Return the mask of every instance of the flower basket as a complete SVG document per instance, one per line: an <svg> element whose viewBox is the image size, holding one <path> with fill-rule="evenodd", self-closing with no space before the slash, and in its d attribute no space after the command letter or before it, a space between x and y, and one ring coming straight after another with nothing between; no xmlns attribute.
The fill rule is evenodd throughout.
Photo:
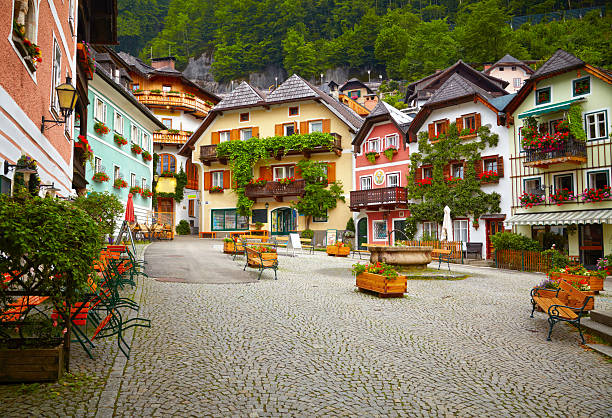
<svg viewBox="0 0 612 418"><path fill-rule="evenodd" d="M138 144L134 143L132 143L131 147L131 151L136 154L141 154L143 150L142 149Z"/></svg>
<svg viewBox="0 0 612 418"><path fill-rule="evenodd" d="M251 179L248 184L254 186L258 187L262 187L266 185L267 181L264 179L260 177L256 179Z"/></svg>
<svg viewBox="0 0 612 418"><path fill-rule="evenodd" d="M104 135L108 134L109 130L109 128L103 123L99 121L96 121L94 124L94 131L99 135Z"/></svg>
<svg viewBox="0 0 612 418"><path fill-rule="evenodd" d="M148 198L152 197L153 193L148 189L144 189L141 194L142 197L144 198Z"/></svg>
<svg viewBox="0 0 612 418"><path fill-rule="evenodd" d="M223 253L229 254L233 254L235 251L235 245L233 240L229 239L224 239Z"/></svg>
<svg viewBox="0 0 612 418"><path fill-rule="evenodd" d="M611 190L610 186L605 186L599 189L591 188L585 189L581 196L584 202L599 202L610 198Z"/></svg>
<svg viewBox="0 0 612 418"><path fill-rule="evenodd" d="M129 193L136 194L141 194L142 192L142 188L138 186L134 186L129 189Z"/></svg>
<svg viewBox="0 0 612 418"><path fill-rule="evenodd" d="M20 25L15 21L13 21L13 37L14 44L19 51L19 52L23 57L27 65L31 72L35 72L38 66L42 61L42 55L40 47L32 42L27 38L25 36L26 30L24 25Z"/></svg>
<svg viewBox="0 0 612 418"><path fill-rule="evenodd" d="M95 70L95 66L96 66L91 49L87 43L77 43L77 50L78 60L79 64L89 80L93 79L93 75Z"/></svg>
<svg viewBox="0 0 612 418"><path fill-rule="evenodd" d="M474 138L478 135L477 131L473 128L463 128L459 134L459 138L462 139L470 139Z"/></svg>
<svg viewBox="0 0 612 418"><path fill-rule="evenodd" d="M75 148L79 148L82 149L81 157L83 162L90 160L93 158L93 152L91 147L88 142L88 141L85 136L79 134L78 138L78 142L75 142Z"/></svg>
<svg viewBox="0 0 612 418"><path fill-rule="evenodd" d="M580 282L584 280L588 285L590 287L590 291L604 291L604 277L596 276L590 276L573 274L557 272L550 272L551 279L562 280L571 283Z"/></svg>
<svg viewBox="0 0 612 418"><path fill-rule="evenodd" d="M405 276L399 275L393 279L387 279L384 275L366 272L356 275L356 286L361 290L371 291L377 293L379 297L402 297L407 290L407 280Z"/></svg>
<svg viewBox="0 0 612 418"><path fill-rule="evenodd" d="M98 172L93 175L92 180L98 182L105 182L109 181L109 179L108 175L104 172Z"/></svg>
<svg viewBox="0 0 612 418"><path fill-rule="evenodd" d="M127 183L126 181L120 178L118 178L114 181L113 186L114 188L119 189L126 188L128 184Z"/></svg>
<svg viewBox="0 0 612 418"><path fill-rule="evenodd" d="M531 193L523 193L519 198L521 206L528 208L539 205L544 204L544 198L543 196Z"/></svg>
<svg viewBox="0 0 612 418"><path fill-rule="evenodd" d="M483 183L494 183L499 181L499 176L497 171L491 170L486 170L488 171L484 171L479 174L479 180Z"/></svg>
<svg viewBox="0 0 612 418"><path fill-rule="evenodd" d="M285 178L279 179L279 183L283 185L287 185L295 183L296 179L293 177L288 177L290 178Z"/></svg>
<svg viewBox="0 0 612 418"><path fill-rule="evenodd" d="M397 149L393 147L389 147L383 151L383 153L388 160L391 162L394 156L394 155L398 153L398 151Z"/></svg>
<svg viewBox="0 0 612 418"><path fill-rule="evenodd" d="M371 152L367 152L365 155L368 161L372 164L374 164L377 158L378 158L380 154L376 152L370 151Z"/></svg>
<svg viewBox="0 0 612 418"><path fill-rule="evenodd" d="M122 146L126 144L127 144L128 141L125 138L118 134L115 134L114 137L114 141L118 146Z"/></svg>
<svg viewBox="0 0 612 418"><path fill-rule="evenodd" d="M558 205L556 206L560 206L575 199L573 192L566 188L561 189L555 193L549 196L551 203Z"/></svg>
<svg viewBox="0 0 612 418"><path fill-rule="evenodd" d="M224 190L223 187L217 186L213 186L215 187L211 187L209 191L211 193L223 193Z"/></svg>
<svg viewBox="0 0 612 418"><path fill-rule="evenodd" d="M432 179L430 178L425 178L423 179L415 180L417 185L420 187L421 187L433 184L432 183Z"/></svg>
<svg viewBox="0 0 612 418"><path fill-rule="evenodd" d="M147 151L142 151L142 159L146 162L153 160L151 154Z"/></svg>

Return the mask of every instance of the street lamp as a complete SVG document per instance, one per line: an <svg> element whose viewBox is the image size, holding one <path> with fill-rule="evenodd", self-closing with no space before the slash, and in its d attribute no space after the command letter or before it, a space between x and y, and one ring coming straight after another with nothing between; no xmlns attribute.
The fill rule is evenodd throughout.
<svg viewBox="0 0 612 418"><path fill-rule="evenodd" d="M27 166L15 164L10 164L5 159L4 164L4 175L7 175L9 171L15 168L15 173L20 173L24 175L24 180L27 184L29 181L30 175L33 174L37 173L37 170L30 168Z"/></svg>
<svg viewBox="0 0 612 418"><path fill-rule="evenodd" d="M371 70L367 70L368 74L368 82L370 83L371 80L370 77Z"/></svg>
<svg viewBox="0 0 612 418"><path fill-rule="evenodd" d="M74 109L75 107L78 96L75 87L71 85L71 78L66 76L66 82L60 85L55 88L56 91L61 114L64 118L64 121L52 119L48 120L42 117L41 132L43 134L45 130L60 124L66 124L68 118ZM53 125L45 127L46 122L54 123Z"/></svg>
<svg viewBox="0 0 612 418"><path fill-rule="evenodd" d="M43 184L39 185L39 188L47 188L46 193L49 197L53 198L55 197L57 192L61 190L59 189L54 186L54 182L50 184Z"/></svg>

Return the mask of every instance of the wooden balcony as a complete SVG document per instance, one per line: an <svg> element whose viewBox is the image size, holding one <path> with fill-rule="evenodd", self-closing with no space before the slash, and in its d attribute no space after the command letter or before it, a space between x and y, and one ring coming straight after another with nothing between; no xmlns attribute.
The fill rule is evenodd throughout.
<svg viewBox="0 0 612 418"><path fill-rule="evenodd" d="M141 103L150 108L157 108L181 110L190 113L194 116L203 118L207 115L209 111L214 105L213 103L205 101L197 97L184 93L171 93L161 92L159 93L146 90L142 91L134 91L133 94Z"/></svg>
<svg viewBox="0 0 612 418"><path fill-rule="evenodd" d="M545 151L541 150L525 150L526 156L524 162L524 166L538 168L547 168L551 165L565 163L570 163L579 165L587 161L586 142L577 139L573 137L569 137L559 148Z"/></svg>
<svg viewBox="0 0 612 418"><path fill-rule="evenodd" d="M307 158L310 158L311 154L318 153L323 153L330 152L330 148L326 146L316 147L312 149L298 150L280 150L273 154L271 149L270 151L271 158L281 161L284 155L303 155ZM217 144L213 145L206 145L200 146L200 158L204 165L210 166L213 161L218 161L225 165L227 162L226 158L219 158L217 155ZM331 149L337 156L341 156L342 152L341 138L340 134L333 133L329 134L334 137Z"/></svg>
<svg viewBox="0 0 612 418"><path fill-rule="evenodd" d="M161 130L153 133L153 137L154 143L167 144L183 144L187 142L192 133L187 131Z"/></svg>
<svg viewBox="0 0 612 418"><path fill-rule="evenodd" d="M339 94L338 98L340 102L344 103L346 105L358 114L363 117L368 115L370 112L370 110L366 108L366 107L344 94Z"/></svg>
<svg viewBox="0 0 612 418"><path fill-rule="evenodd" d="M364 190L351 191L350 196L350 210L357 212L363 209L370 210L378 210L383 208L387 209L402 208L407 208L407 193L405 188L401 187L387 187L385 188L379 188Z"/></svg>
<svg viewBox="0 0 612 418"><path fill-rule="evenodd" d="M269 181L263 186L247 185L245 189L245 196L253 200L260 198L267 198L272 197L277 201L281 202L284 196L303 196L305 185L305 180L297 180L293 183L287 184L283 184L278 181Z"/></svg>

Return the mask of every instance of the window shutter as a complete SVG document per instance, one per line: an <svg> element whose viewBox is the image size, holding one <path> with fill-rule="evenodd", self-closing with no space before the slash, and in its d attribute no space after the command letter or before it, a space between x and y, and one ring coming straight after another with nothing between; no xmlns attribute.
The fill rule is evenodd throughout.
<svg viewBox="0 0 612 418"><path fill-rule="evenodd" d="M240 130L238 129L232 129L230 133L230 139L231 141L240 140Z"/></svg>
<svg viewBox="0 0 612 418"><path fill-rule="evenodd" d="M323 119L322 122L322 132L327 133L331 133L331 120L329 119Z"/></svg>
<svg viewBox="0 0 612 418"><path fill-rule="evenodd" d="M271 167L267 166L263 166L261 167L260 168L260 177L267 181L271 181L273 180L272 171Z"/></svg>
<svg viewBox="0 0 612 418"><path fill-rule="evenodd" d="M294 167L294 175L295 179L302 179L301 170L296 164Z"/></svg>
<svg viewBox="0 0 612 418"><path fill-rule="evenodd" d="M498 156L497 158L497 162L498 176L501 177L499 178L504 177L504 167L503 158L502 156Z"/></svg>
<svg viewBox="0 0 612 418"><path fill-rule="evenodd" d="M334 162L329 162L331 163L327 163L327 170L328 184L332 183L336 181L336 163Z"/></svg>
<svg viewBox="0 0 612 418"><path fill-rule="evenodd" d="M460 134L463 129L463 118L461 117L457 118L456 119L456 124L459 134Z"/></svg>
<svg viewBox="0 0 612 418"><path fill-rule="evenodd" d="M448 134L449 129L450 121L449 119L445 119L444 122L445 130L445 134Z"/></svg>
<svg viewBox="0 0 612 418"><path fill-rule="evenodd" d="M283 128L282 124L276 124L275 127L275 136L283 136Z"/></svg>
<svg viewBox="0 0 612 418"><path fill-rule="evenodd" d="M294 134L298 134L299 133L298 128L298 122L296 121L293 122L294 128Z"/></svg>
<svg viewBox="0 0 612 418"><path fill-rule="evenodd" d="M479 179L480 178L480 174L483 172L484 168L484 161L481 159L474 163L475 169L475 175L476 179Z"/></svg>
<svg viewBox="0 0 612 418"><path fill-rule="evenodd" d="M480 113L476 113L475 115L475 119L476 129L479 129L481 126L481 115Z"/></svg>
<svg viewBox="0 0 612 418"><path fill-rule="evenodd" d="M416 167L415 177L415 181L419 181L423 179L423 169L422 167L418 167L417 169Z"/></svg>
<svg viewBox="0 0 612 418"><path fill-rule="evenodd" d="M434 123L430 123L428 126L428 136L430 140L434 138L435 136L435 125Z"/></svg>
<svg viewBox="0 0 612 418"><path fill-rule="evenodd" d="M255 137L259 138L259 127L253 127L252 130L252 136Z"/></svg>
<svg viewBox="0 0 612 418"><path fill-rule="evenodd" d="M212 181L212 177L211 172L205 172L204 175L204 190L210 190Z"/></svg>
<svg viewBox="0 0 612 418"><path fill-rule="evenodd" d="M449 163L450 164L446 164L443 169L443 177L446 179L450 178L451 170L451 164Z"/></svg>
<svg viewBox="0 0 612 418"><path fill-rule="evenodd" d="M300 122L300 134L304 134L308 133L308 122Z"/></svg>
<svg viewBox="0 0 612 418"><path fill-rule="evenodd" d="M230 183L231 170L224 170L223 173L223 188L225 189L229 189L231 188Z"/></svg>
<svg viewBox="0 0 612 418"><path fill-rule="evenodd" d="M212 132L211 137L211 144L219 144L220 142L220 133L218 132Z"/></svg>

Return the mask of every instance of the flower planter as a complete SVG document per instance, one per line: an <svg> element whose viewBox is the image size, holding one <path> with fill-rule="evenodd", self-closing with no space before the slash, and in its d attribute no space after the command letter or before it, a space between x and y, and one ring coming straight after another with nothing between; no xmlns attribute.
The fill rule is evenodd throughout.
<svg viewBox="0 0 612 418"><path fill-rule="evenodd" d="M588 276L568 274L568 273L551 272L550 275L551 279L561 279L566 281L571 284L573 282L583 280L583 279L587 281L590 287L591 291L604 291L604 279L600 277Z"/></svg>
<svg viewBox="0 0 612 418"><path fill-rule="evenodd" d="M233 254L235 251L235 245L233 241L227 242L229 241L224 241L223 252L227 254Z"/></svg>
<svg viewBox="0 0 612 418"><path fill-rule="evenodd" d="M56 381L62 377L64 366L64 350L63 343L55 347L46 348L4 349L0 349L0 383L34 382L45 381Z"/></svg>
<svg viewBox="0 0 612 418"><path fill-rule="evenodd" d="M478 134L479 133L470 133L472 134L460 135L459 138L460 140L464 140L476 138Z"/></svg>
<svg viewBox="0 0 612 418"><path fill-rule="evenodd" d="M350 247L348 246L344 246L340 247L333 245L332 246L328 246L326 247L326 251L329 256L346 257L350 254Z"/></svg>
<svg viewBox="0 0 612 418"><path fill-rule="evenodd" d="M386 279L386 277L382 275L365 272L356 276L356 286L361 290L371 291L377 293L379 297L402 297L407 289L407 280L405 276L398 276L391 280Z"/></svg>

